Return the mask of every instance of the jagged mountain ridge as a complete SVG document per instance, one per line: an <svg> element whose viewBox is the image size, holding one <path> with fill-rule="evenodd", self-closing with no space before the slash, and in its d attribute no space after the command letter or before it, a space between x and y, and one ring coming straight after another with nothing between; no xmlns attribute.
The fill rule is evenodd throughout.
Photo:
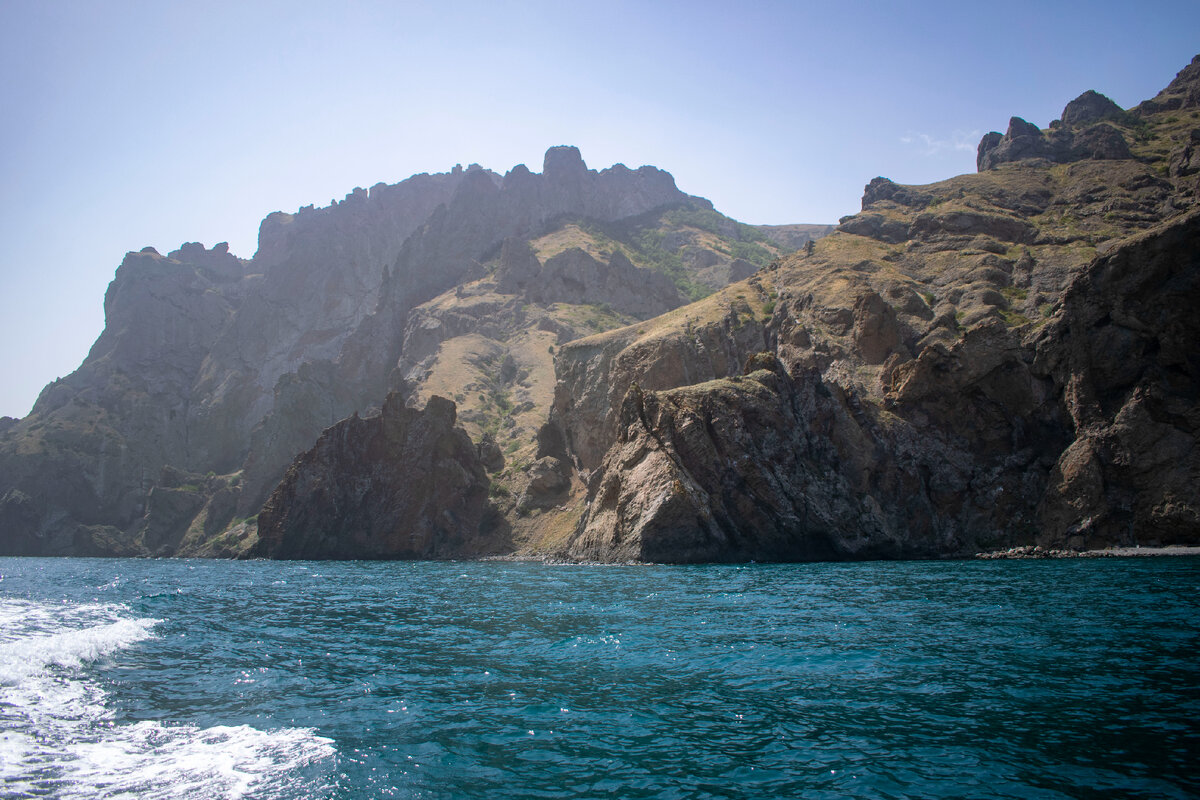
<svg viewBox="0 0 1200 800"><path fill-rule="evenodd" d="M680 193L670 175L654 168L589 170L574 147L551 148L540 175L519 166L503 176L476 166L356 191L329 207L268 215L260 227L259 248L253 260L237 259L221 244L209 250L193 242L164 257L150 249L126 256L106 294L106 328L79 370L45 389L29 417L7 423L0 442L0 545L3 552L60 554L233 553L246 542L244 525L239 536L222 535L236 521L255 515L294 457L313 444L321 430L346 416L378 407L390 389L418 393L424 381L404 354L407 346L440 349L441 341L409 316L447 291L453 300L434 305L476 326L467 302L453 293L498 271L503 242L550 236L570 225L591 229L672 209L720 217L707 201ZM627 246L617 254L603 234L584 234L582 254L542 254L558 276L559 296L568 279L576 290L558 299L563 307L606 302L630 279L657 281L658 290L632 294L659 304L599 315L605 328L685 301L675 284L703 270L683 265L683 272L665 277L643 258L650 250ZM760 258L786 251L772 240L820 234L797 228L755 233ZM709 285L725 285L734 259L700 244L707 268L728 265ZM554 342L597 329L550 321ZM541 308L551 297L525 298ZM737 230L718 241L738 242ZM542 370L553 372L548 352Z"/></svg>
<svg viewBox="0 0 1200 800"><path fill-rule="evenodd" d="M255 424L241 471L213 477L164 468L157 478L98 468L152 457L168 436L150 437L132 457L116 422L130 418L171 435L167 402L182 380L168 371L160 382L108 368L123 410L93 420L87 393L75 393L49 417L10 423L0 443L0 477L15 463L38 480L74 481L84 501L47 510L20 485L0 493L0 521L81 532L94 552L134 545L139 551L282 557L414 557L507 552L609 562L958 556L1025 543L1082 548L1112 544L1196 542L1200 535L1197 325L1191 310L1200 293L1197 255L1200 121L1200 57L1155 98L1127 112L1093 91L1080 96L1045 132L1017 118L979 143L979 172L924 186L901 186L880 177L866 186L862 211L798 254L777 260L782 231L742 232L710 242L705 203L690 199L607 221L560 214L535 225L504 202L507 195L540 210L589 180L576 153L548 153L553 190L538 191L523 172L510 183L481 169L468 170L457 191L405 240L380 278L376 303L339 342L337 356L306 359L275 382L270 413ZM465 477L437 500L438 513L472 521L454 542L427 537L414 550L388 524L412 504L383 487L403 485L407 446L363 447L376 428L424 429L422 419L458 422L447 440L474 439L475 453L458 447L451 461ZM175 327L172 340L194 360L213 325L238 313L246 299L193 262L226 254L172 253L196 275L179 295L143 290L209 323ZM297 486L328 486L334 507L352 497L363 524L390 531L383 547L367 546L328 508L308 508ZM755 245L767 267L702 299L652 316L693 291L707 269L712 287L739 276L737 246ZM229 398L253 385L249 364L217 383ZM133 507L131 529L83 521ZM369 409L389 391L425 412ZM84 493L98 484L113 488L99 515ZM263 497L270 511L261 523L226 524L256 511ZM74 470L55 471L82 450L94 457ZM345 416L299 459L321 428ZM638 292L621 292L632 276L645 277ZM423 516L410 529L438 530ZM491 499L480 510L483 473Z"/></svg>
<svg viewBox="0 0 1200 800"><path fill-rule="evenodd" d="M925 186L901 186L880 177L865 188L863 207L811 250L664 319L583 339L564 347L557 363L563 382L553 413L565 450L588 479L578 523L563 550L574 559L675 561L948 556L1025 544L1078 548L1200 542L1200 371L1194 303L1200 299L1197 198L1200 187L1200 56L1161 95L1127 112L1092 91L1071 102L1046 132L1014 117L1006 134L988 133L979 146L979 173Z"/></svg>

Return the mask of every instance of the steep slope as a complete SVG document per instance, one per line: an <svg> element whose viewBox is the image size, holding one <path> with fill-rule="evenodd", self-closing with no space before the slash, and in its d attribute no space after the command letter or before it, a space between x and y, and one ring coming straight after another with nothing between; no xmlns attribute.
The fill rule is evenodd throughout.
<svg viewBox="0 0 1200 800"><path fill-rule="evenodd" d="M541 176L519 165L503 177L471 167L461 190L406 241L394 265L386 271L376 310L358 326L335 361L311 361L298 381L286 375L277 388L276 407L287 411L267 417L252 436L239 514L253 514L296 453L309 445L326 425L354 410L366 410L389 391L399 391L422 403L434 393L456 399L470 434L500 439L510 454L527 445L547 416L552 345L635 318L648 316L685 302L683 291L703 293L712 290L690 276L698 270L670 263L669 250L657 241L634 241L648 232L694 230L683 223L663 222L679 214L702 214L733 228L727 235L707 238L715 247L727 243L730 254L713 252L701 242L692 245L711 268L726 264L725 275L708 276L714 285L724 285L730 269L749 271L788 250L762 233L717 214L707 201L678 193L669 174L648 166L633 172L620 165L598 172L587 169L576 148L560 147L548 151ZM522 460L505 477L502 490L520 495L525 489ZM732 253L744 238L742 253L758 260L755 265Z"/></svg>
<svg viewBox="0 0 1200 800"><path fill-rule="evenodd" d="M165 257L150 249L127 254L105 296L106 327L78 371L44 388L30 415L11 425L0 440L0 552L11 554L132 554L141 550L122 529L146 513L149 491L165 464L191 465L201 443L193 441L185 424L190 408L190 386L220 332L236 313L253 281L244 277L244 264L220 245L209 251L198 245L187 245Z"/></svg>
<svg viewBox="0 0 1200 800"><path fill-rule="evenodd" d="M557 356L561 384L553 416L569 456L587 482L586 508L564 552L575 559L672 561L958 555L1026 543L1083 548L1114 544L1200 541L1200 467L1196 447L1200 377L1193 306L1200 297L1194 153L1200 134L1200 58L1155 99L1127 112L1092 91L1072 102L1046 132L1014 117L1007 133L986 135L980 145L980 172L925 187L900 186L880 177L865 188L862 213L844 219L836 232L778 266L666 317L570 343Z"/></svg>
<svg viewBox="0 0 1200 800"><path fill-rule="evenodd" d="M575 147L549 150L541 175L519 166L503 176L476 166L356 191L328 207L268 215L260 227L258 252L250 262L233 257L224 246L186 245L165 258L150 250L127 255L107 295L105 330L80 370L46 389L29 418L5 421L0 434L0 552L39 554L156 554L233 555L254 544L252 520L296 456L312 446L323 429L358 412L371 413L393 389L421 404L437 392L466 401L463 417L473 436L488 435L493 448L528 449L545 417L553 384L551 347L569 339L665 311L787 253L788 243L823 233L817 225L763 230L740 225L714 212L707 201L679 193L670 175L656 168L588 170ZM516 424L497 427L513 393L520 395ZM524 473L508 473L503 491L523 491Z"/></svg>
<svg viewBox="0 0 1200 800"><path fill-rule="evenodd" d="M819 226L752 227L727 219L655 168L589 170L575 148L551 148L538 175L519 165L503 176L476 166L356 193L328 208L267 217L254 260L236 259L223 246L127 255L106 297L106 329L80 370L47 388L28 419L0 421L0 553L429 557L509 552L598 560L681 561L948 556L1032 543L1058 547L1195 542L1200 536L1197 325L1200 153L1200 58L1154 99L1125 111L1094 91L1080 96L1044 131L1018 118L980 141L977 173L917 188L878 178L865 187L863 208L826 237Z"/></svg>

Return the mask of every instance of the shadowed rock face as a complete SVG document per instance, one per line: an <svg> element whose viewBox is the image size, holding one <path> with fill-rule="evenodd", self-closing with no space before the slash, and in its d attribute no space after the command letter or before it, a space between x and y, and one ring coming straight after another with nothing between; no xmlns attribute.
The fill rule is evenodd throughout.
<svg viewBox="0 0 1200 800"><path fill-rule="evenodd" d="M556 147L547 152L544 172L536 175L520 164L503 177L476 165L451 173L456 181L453 191L408 233L385 266L371 296L353 307L360 312L353 325L335 326L337 348L323 350L323 364L313 359L305 379L302 365L294 365L276 381L272 403L262 399L269 412L250 435L251 447L246 456L246 484L241 511L249 515L258 507L293 457L333 421L378 403L389 390L402 388L392 373L400 361L407 359L406 334L414 309L448 291L484 277L480 263L508 238L535 236L554 220L568 215L606 221L642 213L657 207L693 200L678 190L670 174L648 166L632 171L619 164L603 171L589 170L575 147Z"/></svg>
<svg viewBox="0 0 1200 800"><path fill-rule="evenodd" d="M1200 446L1200 317L1194 311L1200 292L1200 211L1134 238L1090 266L1065 294L1063 315L1038 344L1038 366L1055 377L1077 436L1057 461L1039 511L1039 544L1078 546L1094 540L1134 544L1151 536L1161 544L1194 543L1200 530Z"/></svg>
<svg viewBox="0 0 1200 800"><path fill-rule="evenodd" d="M792 382L773 355L752 357L746 375L664 392L645 392L634 384L622 405L620 437L590 481L591 507L567 551L569 556L586 560L696 562L762 560L818 560L945 553L951 542L937 541L927 509L915 509L907 524L902 516L889 526L870 496L856 494L861 459L840 461L835 434L854 423L844 408L818 381Z"/></svg>
<svg viewBox="0 0 1200 800"><path fill-rule="evenodd" d="M402 398L392 394L379 416L364 419L354 416L326 430L312 449L298 457L263 507L258 519L259 540L251 555L283 559L411 559L444 558L505 551L504 526L490 512L487 477L474 444L456 423L454 402L434 396L423 410L405 407Z"/></svg>
<svg viewBox="0 0 1200 800"><path fill-rule="evenodd" d="M918 358L894 369L883 409L867 394L793 360L791 372L771 353L752 356L742 376L649 393L633 383L622 402L615 441L590 477L588 510L566 551L573 558L602 561L703 561L796 560L963 555L1014 542L1078 549L1132 543L1195 544L1200 528L1200 363L1194 343L1200 339L1194 303L1200 296L1200 211L1131 239L1081 272L1064 293L1062 314L1024 345L1004 325L979 325L950 348L926 347Z"/></svg>
<svg viewBox="0 0 1200 800"><path fill-rule="evenodd" d="M717 561L929 557L969 554L986 545L1017 520L1029 524L1052 459L1039 455L1033 435L1017 434L1015 448L994 441L1007 426L1001 419L982 424L988 401L956 403L957 422L948 419L931 431L893 420L814 370L787 371L772 354L752 356L745 375L652 394L634 386L624 399L619 437L589 481L591 504L567 550L573 558L603 561Z"/></svg>
<svg viewBox="0 0 1200 800"><path fill-rule="evenodd" d="M360 190L327 208L271 215L260 228L260 253L251 261L234 257L222 243L210 250L192 242L164 257L150 248L126 255L105 295L105 329L78 370L44 389L31 414L10 427L0 439L0 505L12 491L9 506L14 522L0 533L0 551L37 555L130 555L158 553L163 544L180 543L192 522L181 512L192 503L167 503L168 492L159 493L154 521L150 497L165 466L201 474L235 472L246 458L251 432L273 405L272 385L297 364L337 351L340 341L373 307L384 264L394 258L400 243L453 190L457 176L419 176L396 186ZM238 505L222 501L201 505L222 514L195 520L199 529L218 530L232 520ZM219 492L200 481L195 488L210 500ZM350 413L340 407L333 419L322 418L322 427ZM169 517L178 523L168 535L162 531ZM165 513L169 504L181 513Z"/></svg>

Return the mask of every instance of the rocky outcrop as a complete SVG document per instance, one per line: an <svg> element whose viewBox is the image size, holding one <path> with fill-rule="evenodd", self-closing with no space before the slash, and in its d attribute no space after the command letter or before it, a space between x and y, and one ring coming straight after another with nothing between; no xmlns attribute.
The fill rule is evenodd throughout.
<svg viewBox="0 0 1200 800"><path fill-rule="evenodd" d="M1058 163L1066 163L1086 159L1114 160L1134 157L1128 141L1120 129L1106 121L1128 122L1130 116L1107 97L1090 90L1067 104L1060 121L1054 122L1046 132L1018 117L1012 117L1006 133L990 132L983 137L977 149L977 166L979 171L990 170L1003 163L1039 158Z"/></svg>
<svg viewBox="0 0 1200 800"><path fill-rule="evenodd" d="M551 418L578 467L587 471L597 468L618 435L623 397L635 381L646 390L667 389L738 374L749 355L764 348L768 339L763 317L771 296L761 280L750 278L747 292L716 295L660 320L654 325L635 325L609 333L583 338L562 346L554 361L558 381Z"/></svg>
<svg viewBox="0 0 1200 800"><path fill-rule="evenodd" d="M640 214L655 208L687 202L711 205L678 191L670 174L648 166L632 171L619 164L602 172L587 169L576 147L561 147L548 150L542 174L533 174L521 164L502 177L475 164L460 173L454 192L401 245L393 263L387 266L370 312L341 341L339 353L333 358L338 417L369 407L389 390L405 390L405 377L446 339L476 331L481 308L463 309L461 314L442 316L436 323L423 316L419 325L432 324L423 338L413 324L414 310L443 294L488 276L483 266L507 239L535 237L566 216L607 221ZM292 455L295 442L313 440L325 423L302 430L295 420L321 417L322 407L276 422L266 418L261 424L265 430L287 426L294 434L283 447L274 436L259 436L247 457L248 463L268 465L254 487L266 487L266 479ZM428 350L418 355L407 349L415 330ZM601 282L587 286L584 294L602 295L616 289ZM264 495L247 492L242 510L248 513ZM640 300L645 314L662 310L651 301ZM513 314L507 312L495 315L503 329Z"/></svg>
<svg viewBox="0 0 1200 800"><path fill-rule="evenodd" d="M915 188L877 177L864 190L863 209L816 242L814 228L742 226L678 191L669 175L653 168L589 170L575 148L551 148L538 175L519 165L503 176L477 166L354 194L332 207L267 218L255 260L241 262L221 247L129 254L106 298L110 324L79 371L46 389L30 417L0 424L0 552L237 555L382 558L454 557L504 551L610 561L680 561L951 556L1031 546L1053 549L1196 542L1200 526L1196 433L1200 370L1195 358L1200 133L1190 112L1200 94L1200 60L1153 100L1127 112L1094 91L1080 95L1046 131L1018 118L980 142L977 173Z"/></svg>
<svg viewBox="0 0 1200 800"><path fill-rule="evenodd" d="M404 406L402 397L391 395L379 416L367 419L351 417L325 431L314 447L295 461L258 516L258 542L251 555L284 559L396 559L447 558L506 551L503 522L490 513L487 476L473 443L462 429L455 426L456 409L452 401L434 396L422 411Z"/></svg>
<svg viewBox="0 0 1200 800"><path fill-rule="evenodd" d="M554 418L577 465L588 471L587 508L564 551L575 559L653 561L950 556L1029 546L1066 549L1194 543L1200 535L1200 484L1195 445L1200 373L1187 343L1198 340L1190 308L1200 295L1195 188L1175 165L1190 157L1187 119L1146 116L1146 127L1093 92L1073 102L1049 133L1014 118L1007 135L992 135L983 151L1004 156L974 174L923 187L904 187L879 177L865 189L862 213L843 220L835 233L756 277L768 313L758 335L766 354L752 358L745 375L710 375L693 340L701 307L753 296L754 283L739 284L677 314L565 346L559 358L560 387ZM709 315L701 329L716 337L704 350L734 352L747 345ZM1171 97L1188 96L1178 79ZM1109 134L1121 140L1104 153Z"/></svg>
<svg viewBox="0 0 1200 800"><path fill-rule="evenodd" d="M565 303L577 305L602 304L619 313L642 319L658 315L683 304L684 299L670 278L664 274L636 267L621 250L616 250L605 260L599 259L579 247L570 247L546 259L543 264L524 240L510 238L504 242L495 276L497 293L522 295L526 301L543 305Z"/></svg>
<svg viewBox="0 0 1200 800"><path fill-rule="evenodd" d="M1197 403L1200 373L1196 344L1200 339L1200 324L1193 307L1200 294L1200 255L1194 245L1200 238L1200 213L1195 212L1134 238L1097 260L1065 292L1063 316L1038 341L1038 368L1055 377L1077 436L1057 461L1039 511L1039 545L1081 547L1100 543L1133 545L1150 541L1161 545L1194 543L1200 528L1200 446L1200 407Z"/></svg>
<svg viewBox="0 0 1200 800"><path fill-rule="evenodd" d="M361 190L328 208L273 215L261 227L260 255L250 262L234 257L222 243L209 250L192 242L164 257L150 248L126 255L105 296L106 327L79 370L45 388L31 415L0 438L0 496L15 487L27 498L19 527L5 531L5 538L26 542L15 549L26 554L136 554L145 552L141 543L150 496L165 465L200 474L231 474L243 466L251 433L272 406L272 386L290 367L337 348L336 339L373 308L384 262L372 260L393 258L399 244L432 208L453 176L420 176L398 187L375 187L372 200ZM192 521L172 514L178 524L163 542L179 542ZM295 453L312 442L311 434L284 458L270 481L272 486ZM154 530L168 517L160 512Z"/></svg>
<svg viewBox="0 0 1200 800"><path fill-rule="evenodd" d="M1168 169L1169 175L1173 178L1185 178L1200 173L1200 126L1189 131L1184 145L1171 156Z"/></svg>
<svg viewBox="0 0 1200 800"><path fill-rule="evenodd" d="M571 248L548 259L526 289L526 295L533 302L544 304L560 302L575 304L599 303L607 305L621 313L643 319L658 315L683 304L683 298L667 276L637 269L621 251L615 252L605 264L577 248Z"/></svg>
<svg viewBox="0 0 1200 800"><path fill-rule="evenodd" d="M746 375L653 394L631 386L622 406L620 436L589 483L591 505L567 551L572 558L602 561L667 561L671 562L919 557L960 554L991 521L981 513L962 527L939 513L925 486L948 471L932 465L915 468L922 454L911 442L891 435L881 421L813 373L791 376L772 354L759 354L748 360ZM890 445L886 454L868 443L872 440Z"/></svg>
<svg viewBox="0 0 1200 800"><path fill-rule="evenodd" d="M571 487L570 472L565 462L554 456L543 456L531 464L527 470L528 479L517 503L518 513L524 513L535 508L544 508L561 503L567 499L567 494Z"/></svg>
<svg viewBox="0 0 1200 800"><path fill-rule="evenodd" d="M1066 105L1061 116L1061 123L1071 127L1107 120L1121 120L1125 118L1126 114L1122 108L1104 95L1089 89Z"/></svg>
<svg viewBox="0 0 1200 800"><path fill-rule="evenodd" d="M1143 118L1160 113L1192 108L1200 108L1200 55L1197 55L1190 64L1178 73L1173 81L1153 98L1145 101L1134 109L1134 113Z"/></svg>
<svg viewBox="0 0 1200 800"><path fill-rule="evenodd" d="M251 432L274 411L278 381L307 362L338 359L347 338L377 306L385 269L393 265L405 240L440 206L449 201L466 178L461 172L414 176L396 185L377 184L368 191L360 188L322 209L308 206L292 214L274 212L260 224L258 252L245 269L250 276L242 306L212 343L202 368L191 376L193 398L186 422L202 450L198 466L222 473L237 470L246 458ZM350 402L339 409L338 419L355 410ZM319 429L306 436L300 447L311 443Z"/></svg>
<svg viewBox="0 0 1200 800"><path fill-rule="evenodd" d="M191 385L213 342L241 304L240 278L245 265L220 245L208 251L198 245L187 245L165 257L150 248L125 256L105 296L105 329L78 370L44 388L30 415L11 425L0 440L0 497L9 497L10 515L0 547L19 554L137 554L143 552L136 531L147 508L148 490L167 462L193 468L202 467L201 446L185 423L191 404Z"/></svg>
<svg viewBox="0 0 1200 800"><path fill-rule="evenodd" d="M897 391L883 403L850 381L835 361L824 369L791 347L781 347L791 366L768 354L751 357L744 376L652 393L633 385L623 401L618 437L589 481L589 508L567 550L573 558L603 561L708 561L926 557L958 555L999 547L1033 530L1036 507L1064 433L1054 404L1039 407L1035 399L1044 389L1021 358L1019 345L1002 327L983 328L948 350L933 345L909 363Z"/></svg>
<svg viewBox="0 0 1200 800"><path fill-rule="evenodd" d="M631 385L621 406L619 438L591 478L589 509L567 549L568 556L581 560L695 562L761 560L811 560L860 555L896 554L896 543L867 535L858 511L840 502L830 507L826 500L850 493L819 493L813 483L832 476L803 467L814 459L812 430L832 423L825 400L814 393L799 394L773 358L759 359L772 369L751 369L744 378L723 380L654 394Z"/></svg>

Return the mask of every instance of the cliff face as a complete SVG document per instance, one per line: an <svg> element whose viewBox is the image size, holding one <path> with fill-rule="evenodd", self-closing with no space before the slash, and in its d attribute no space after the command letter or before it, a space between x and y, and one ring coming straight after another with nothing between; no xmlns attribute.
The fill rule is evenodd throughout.
<svg viewBox="0 0 1200 800"><path fill-rule="evenodd" d="M772 355L752 356L743 375L652 394L634 384L620 408L618 439L589 481L590 505L582 526L567 548L569 557L590 560L693 562L763 560L806 560L937 555L958 550L958 542L933 523L927 500L918 492L920 477L904 469L912 453L889 453L885 460L865 447L862 422L816 377L795 381ZM891 502L885 507L878 504L885 492Z"/></svg>
<svg viewBox="0 0 1200 800"><path fill-rule="evenodd" d="M337 359L348 337L378 304L385 269L394 264L405 240L438 208L452 199L466 179L460 171L436 175L419 175L395 185L378 184L369 191L357 189L343 200L319 209L308 206L294 214L272 213L260 224L258 253L245 267L253 282L240 309L221 330L189 386L193 400L186 424L199 447L193 467L225 473L237 470L245 462L251 432L275 410L277 383L309 363ZM354 411L350 402L338 403L335 420Z"/></svg>
<svg viewBox="0 0 1200 800"><path fill-rule="evenodd" d="M44 388L30 416L11 424L0 440L0 552L11 554L133 554L140 550L122 531L146 514L148 493L164 464L191 465L201 444L191 438L187 425L192 380L222 329L236 313L243 299L243 264L220 245L209 251L198 245L187 245L165 257L149 249L127 255L105 296L106 329L75 373Z"/></svg>
<svg viewBox="0 0 1200 800"><path fill-rule="evenodd" d="M875 178L865 188L861 210L826 237L820 226L752 227L729 220L655 168L588 170L575 148L551 148L538 175L519 165L503 176L476 166L354 193L328 208L267 217L254 260L189 244L165 257L149 250L127 256L106 296L106 329L79 370L47 388L28 419L0 421L0 553L409 558L512 552L600 560L684 561L947 556L1033 543L1054 547L1195 543L1200 535L1197 327L1200 148L1200 58L1154 99L1125 111L1094 91L1081 95L1044 131L1016 117L979 143L978 173L918 187Z"/></svg>
<svg viewBox="0 0 1200 800"><path fill-rule="evenodd" d="M1062 313L1037 342L1035 368L1053 377L1076 438L1057 460L1038 510L1040 543L1055 544L1067 540L1126 542L1150 536L1163 543L1194 543L1200 535L1200 505L1197 501L1200 455L1196 436L1200 431L1200 323L1193 306L1200 296L1200 212L1194 211L1125 242L1090 265L1064 294Z"/></svg>
<svg viewBox="0 0 1200 800"><path fill-rule="evenodd" d="M393 394L385 403L380 415L367 419L351 417L324 431L313 448L296 458L258 516L258 541L250 555L283 559L401 559L446 558L508 551L511 547L488 499L489 482L475 446L462 428L455 427L455 405L445 398L432 397L423 410L405 407L401 398Z"/></svg>
<svg viewBox="0 0 1200 800"><path fill-rule="evenodd" d="M557 232L567 220L604 224L671 206L711 208L706 201L679 193L670 174L647 166L633 171L619 165L599 172L588 170L576 148L558 146L547 151L542 174L533 174L521 164L503 176L473 165L461 173L454 193L405 238L392 263L386 264L369 312L340 340L336 356L309 357L302 368L282 375L275 385L272 410L251 433L240 512L249 515L257 509L296 453L309 446L324 427L354 412L372 408L390 391L418 392L429 373L412 374L415 365L432 354L412 351L435 346L442 340L477 329L486 340L499 328L509 334L530 327L513 304L519 297L542 306L558 302L573 304L610 303L621 293L649 297L641 313L655 313L684 301L662 275L643 269L623 273L614 285L614 254L609 253L588 272L587 264L535 266L540 293L535 297L521 285L499 285L491 276L498 271L512 278L517 269L510 260L496 263L506 241L526 242ZM428 391L463 397L474 379L457 376ZM553 281L554 266L561 274Z"/></svg>
<svg viewBox="0 0 1200 800"><path fill-rule="evenodd" d="M1127 113L1092 91L1072 102L1047 132L1014 118L1007 134L989 134L980 145L980 173L918 188L878 178L866 187L862 209L809 251L666 317L568 344L556 360L561 379L552 419L587 482L586 508L565 552L579 559L684 561L961 555L1020 544L1083 548L1135 543L1196 543L1200 537L1200 470L1196 447L1200 379L1193 314L1200 268L1196 247L1196 171L1189 168L1200 125L1195 105L1198 60L1158 98Z"/></svg>
<svg viewBox="0 0 1200 800"><path fill-rule="evenodd" d="M127 255L105 297L106 328L79 370L47 388L29 418L6 421L0 436L0 553L230 555L253 543L253 518L295 457L313 445L322 430L344 418L376 409L392 389L418 404L438 393L458 399L470 435L502 441L510 472L496 477L511 494L524 492L554 385L552 351L561 342L668 310L786 252L777 241L820 233L800 226L764 233L725 219L704 200L679 193L670 175L656 168L589 170L574 147L550 149L540 175L519 166L503 176L476 166L355 191L330 207L269 215L260 226L259 251L251 261L234 258L225 246L185 245L165 258L150 250ZM742 248L728 256L724 242ZM686 248L688 263L674 254Z"/></svg>

